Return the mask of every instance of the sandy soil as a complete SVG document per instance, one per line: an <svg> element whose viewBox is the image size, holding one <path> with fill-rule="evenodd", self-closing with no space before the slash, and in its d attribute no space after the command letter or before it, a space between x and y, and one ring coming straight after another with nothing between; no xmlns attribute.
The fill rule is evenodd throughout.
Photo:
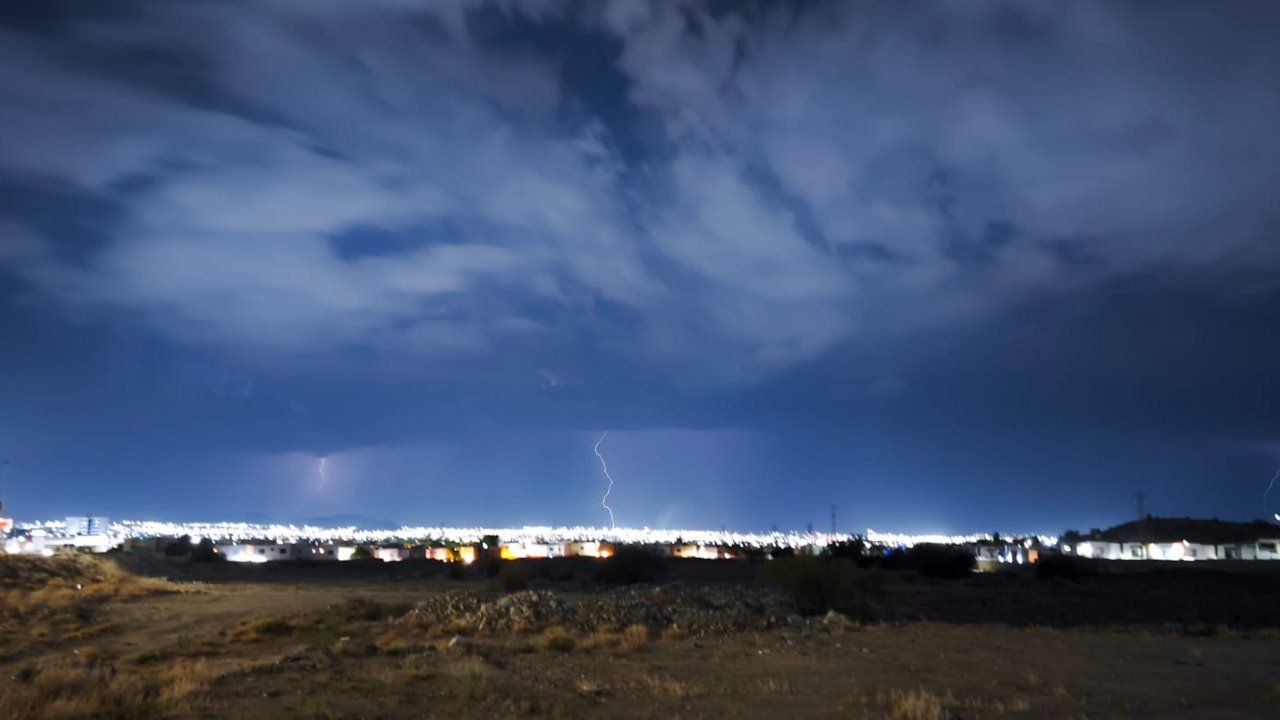
<svg viewBox="0 0 1280 720"><path fill-rule="evenodd" d="M460 583L435 578L382 582L343 582L327 578L323 581L201 582L183 586L191 592L144 597L105 608L106 630L91 638L53 643L0 665L0 678L12 679L24 667L92 653L128 665L142 656L201 658L208 686L173 707L172 716L204 718L692 718L921 718L1280 718L1280 634L1268 627L1237 629L1215 626L1192 633L1165 625L1108 624L1103 616L1086 628L1014 627L992 616L989 584L911 582L892 589L892 595L914 609L960 604L963 622L905 621L832 629L821 624L699 638L653 637L633 648L583 649L583 636L571 650L539 649L537 634L465 637L449 647L450 634L408 631L391 620L341 617L342 604L354 596L401 607ZM238 642L228 639L230 629L255 618L289 618L297 627L279 635ZM1080 603L1089 586L1075 585L1064 596ZM980 615L986 597L988 618Z"/></svg>

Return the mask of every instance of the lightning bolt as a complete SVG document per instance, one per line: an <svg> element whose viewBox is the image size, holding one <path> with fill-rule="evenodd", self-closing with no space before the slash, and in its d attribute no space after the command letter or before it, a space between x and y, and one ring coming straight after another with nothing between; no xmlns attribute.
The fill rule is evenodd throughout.
<svg viewBox="0 0 1280 720"><path fill-rule="evenodd" d="M599 459L601 464L604 476L608 479L609 483L608 487L601 500L601 506L608 511L610 518L612 528L616 530L616 523L613 511L607 503L608 498L612 490L614 484L614 480L609 473L606 460L600 450L600 446L609 433L606 430L596 442L594 448L594 452Z"/></svg>
<svg viewBox="0 0 1280 720"><path fill-rule="evenodd" d="M317 492L323 490L327 480L325 472L325 468L327 460L327 456L319 458L319 462L318 471L320 480L317 488Z"/></svg>
<svg viewBox="0 0 1280 720"><path fill-rule="evenodd" d="M1268 495L1270 494L1274 487L1278 478L1280 478L1280 469L1278 469L1276 473L1272 478L1267 488L1263 494L1263 499L1264 513L1268 510L1267 499ZM1277 521L1280 521L1280 514L1276 514Z"/></svg>

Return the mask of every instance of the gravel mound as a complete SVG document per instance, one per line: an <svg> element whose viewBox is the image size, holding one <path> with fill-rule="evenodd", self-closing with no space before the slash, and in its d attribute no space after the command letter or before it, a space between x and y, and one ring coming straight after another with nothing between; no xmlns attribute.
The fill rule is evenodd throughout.
<svg viewBox="0 0 1280 720"><path fill-rule="evenodd" d="M620 629L632 625L642 625L659 630L674 628L695 636L766 629L784 624L791 610L785 597L770 589L741 586L698 587L677 585L636 586L614 589L574 601L566 601L552 591L530 590L504 595L473 591L452 591L424 600L396 622L418 629L467 629L480 633L539 631L555 625L566 625L590 632L603 629Z"/></svg>

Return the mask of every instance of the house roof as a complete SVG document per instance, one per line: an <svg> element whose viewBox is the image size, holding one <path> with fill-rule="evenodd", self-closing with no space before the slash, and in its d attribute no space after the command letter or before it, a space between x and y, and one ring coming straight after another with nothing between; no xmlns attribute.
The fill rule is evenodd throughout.
<svg viewBox="0 0 1280 720"><path fill-rule="evenodd" d="M1092 538L1115 542L1178 542L1183 540L1204 544L1218 544L1251 543L1259 540L1280 538L1280 526L1260 520L1247 523L1187 518L1161 518L1149 517L1144 520L1136 520L1107 529Z"/></svg>

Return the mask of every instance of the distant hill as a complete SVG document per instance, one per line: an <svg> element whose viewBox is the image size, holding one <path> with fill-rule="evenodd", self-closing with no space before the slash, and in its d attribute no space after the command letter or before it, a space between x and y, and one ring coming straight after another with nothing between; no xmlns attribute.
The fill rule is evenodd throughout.
<svg viewBox="0 0 1280 720"><path fill-rule="evenodd" d="M1247 523L1209 519L1148 517L1144 520L1136 520L1104 530L1096 538L1112 542L1178 542L1184 540L1205 544L1251 543L1259 540L1280 538L1280 526L1260 520Z"/></svg>
<svg viewBox="0 0 1280 720"><path fill-rule="evenodd" d="M354 527L361 530L383 530L400 528L402 524L389 519L375 518L354 514L338 514L338 515L310 517L293 519L287 522L294 525L308 525L327 528L348 527Z"/></svg>

